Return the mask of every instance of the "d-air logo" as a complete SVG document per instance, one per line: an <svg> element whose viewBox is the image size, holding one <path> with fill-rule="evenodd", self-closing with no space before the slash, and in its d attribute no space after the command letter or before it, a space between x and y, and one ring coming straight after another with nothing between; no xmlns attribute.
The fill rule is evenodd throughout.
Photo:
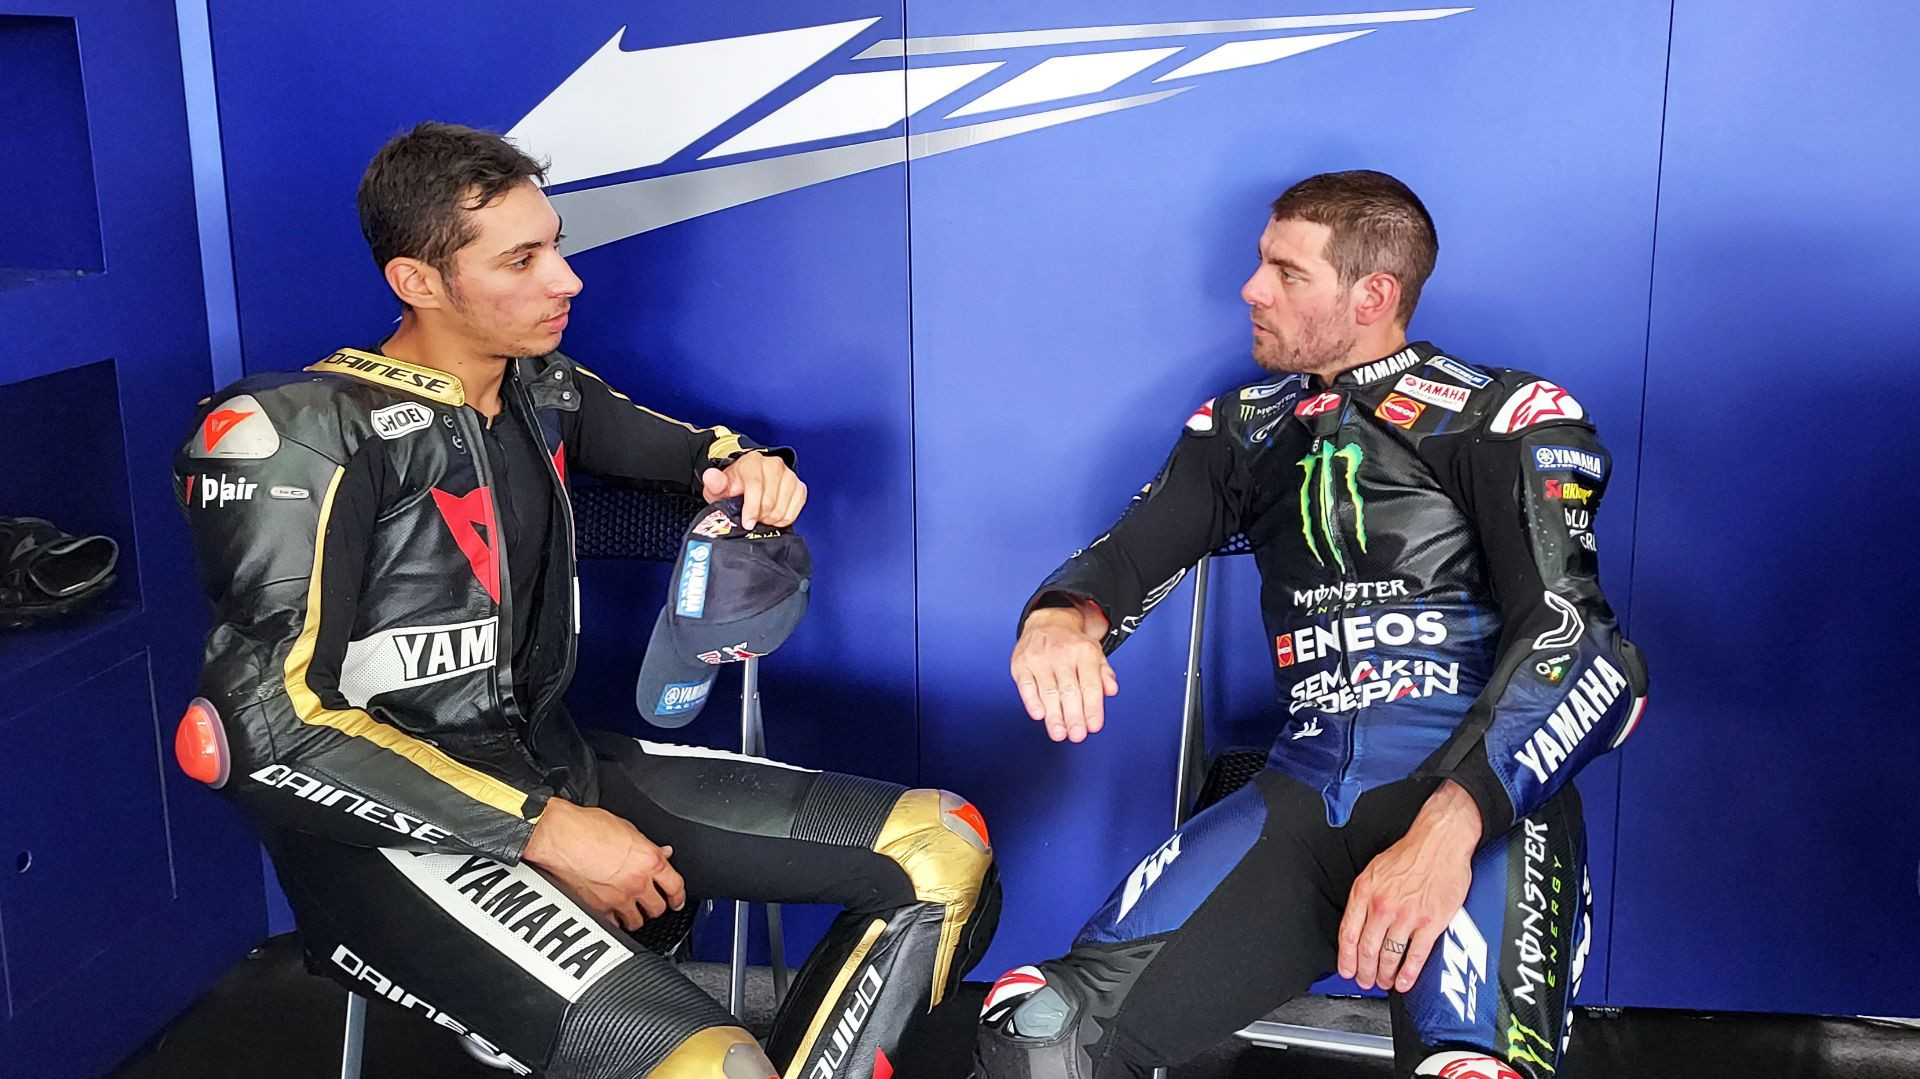
<svg viewBox="0 0 1920 1079"><path fill-rule="evenodd" d="M583 251L692 218L848 176L1164 101L1193 88L1204 76L1267 64L1361 38L1393 25L1429 22L1471 11L1466 6L1206 21L1005 31L912 39L886 32L878 16L727 38L630 49L628 28L620 28L508 131L508 136L535 156L550 160L549 184L577 187L585 180L600 183L552 196L553 206L569 223L569 251ZM651 111L645 124L629 122L634 110L660 100L678 101L679 108Z"/></svg>
<svg viewBox="0 0 1920 1079"><path fill-rule="evenodd" d="M186 492L188 503L194 503L194 493L197 488L199 494L197 504L199 508L223 508L231 502L250 501L258 490L258 484L243 477L230 477L224 473L218 476L188 476L186 480Z"/></svg>
<svg viewBox="0 0 1920 1079"><path fill-rule="evenodd" d="M376 433L384 440L393 440L415 431L432 427L433 415L429 409L419 403L407 402L374 410L371 414L371 421Z"/></svg>
<svg viewBox="0 0 1920 1079"><path fill-rule="evenodd" d="M1359 444L1352 444L1335 449L1329 440L1320 440L1310 452L1298 462L1304 473L1300 489L1300 507L1303 535L1310 552L1321 565L1327 564L1315 540L1315 526L1326 542L1336 564L1343 573L1347 568L1344 555L1334 537L1335 489L1333 476L1337 464L1344 465L1344 487L1354 507L1355 521L1355 539L1362 553L1367 550L1364 501L1360 493L1357 480L1365 453Z"/></svg>
<svg viewBox="0 0 1920 1079"><path fill-rule="evenodd" d="M332 954L332 961L350 977L370 988L372 993L405 1009L419 1012L433 1022L469 1039L495 1057L516 1075L532 1075L532 1070L509 1056L496 1046L471 1030L463 1023L415 996L372 967L345 946L340 944Z"/></svg>
<svg viewBox="0 0 1920 1079"><path fill-rule="evenodd" d="M1124 919L1181 853L1182 835L1176 834L1160 848L1146 858L1128 877L1123 893L1121 905L1115 919L1116 923Z"/></svg>
<svg viewBox="0 0 1920 1079"><path fill-rule="evenodd" d="M834 1025L831 1041L807 1073L809 1079L834 1079L853 1046L870 1015L883 983L875 965L867 965L848 995L847 1003Z"/></svg>
<svg viewBox="0 0 1920 1079"><path fill-rule="evenodd" d="M1472 1023L1477 1015L1478 1003L1478 988L1487 980L1488 946L1483 936L1464 907L1455 914L1442 938L1441 958L1442 962L1441 991L1462 1021Z"/></svg>

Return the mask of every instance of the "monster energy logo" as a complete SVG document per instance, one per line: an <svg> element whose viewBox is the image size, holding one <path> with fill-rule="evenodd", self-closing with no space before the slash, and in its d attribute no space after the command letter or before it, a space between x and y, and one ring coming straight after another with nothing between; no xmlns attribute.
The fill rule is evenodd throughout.
<svg viewBox="0 0 1920 1079"><path fill-rule="evenodd" d="M1298 462L1304 473L1300 493L1300 504L1303 534L1310 551L1321 565L1326 565L1314 538L1316 522L1339 569L1344 572L1347 567L1333 532L1335 505L1334 475L1336 461L1345 463L1345 489L1354 506L1356 539L1361 552L1367 551L1364 503L1356 481L1365 454L1357 443L1335 449L1329 440L1320 440L1314 449ZM1315 510L1317 486L1317 515Z"/></svg>
<svg viewBox="0 0 1920 1079"><path fill-rule="evenodd" d="M1507 1035L1508 1044L1507 1055L1509 1063L1530 1062L1537 1064L1547 1072L1555 1072L1553 1046L1536 1032L1516 1018L1510 1017Z"/></svg>

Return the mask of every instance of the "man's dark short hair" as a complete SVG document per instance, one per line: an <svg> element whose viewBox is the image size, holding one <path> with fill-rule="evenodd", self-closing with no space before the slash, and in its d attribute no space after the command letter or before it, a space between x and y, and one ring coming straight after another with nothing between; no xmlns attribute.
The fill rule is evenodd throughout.
<svg viewBox="0 0 1920 1079"><path fill-rule="evenodd" d="M477 230L469 215L524 182L543 183L546 168L497 133L428 120L386 142L369 164L358 187L357 202L361 227L375 260L382 269L395 257L417 258L450 276L455 253L476 238Z"/></svg>
<svg viewBox="0 0 1920 1079"><path fill-rule="evenodd" d="M1437 235L1430 214L1409 187L1390 175L1368 169L1318 174L1292 185L1272 205L1272 216L1275 221L1296 219L1327 226L1331 232L1324 255L1338 272L1342 287L1349 287L1370 273L1391 273L1401 284L1401 296L1396 318L1403 324L1409 322L1437 258Z"/></svg>

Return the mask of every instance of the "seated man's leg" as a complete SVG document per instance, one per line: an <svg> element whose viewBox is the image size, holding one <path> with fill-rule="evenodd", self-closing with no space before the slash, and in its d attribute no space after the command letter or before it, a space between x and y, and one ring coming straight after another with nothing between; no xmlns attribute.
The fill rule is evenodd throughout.
<svg viewBox="0 0 1920 1079"><path fill-rule="evenodd" d="M775 1023L768 1052L788 1079L863 1079L888 1074L907 1025L942 1000L985 949L997 921L999 895L983 820L970 804L948 793L793 767L722 751L667 746L598 734L591 739L601 762L602 805L632 821L650 840L674 847L672 860L692 896L774 902L830 903L846 908L801 969Z"/></svg>
<svg viewBox="0 0 1920 1079"><path fill-rule="evenodd" d="M1440 938L1412 990L1392 998L1397 1074L1445 1076L1449 1079L1545 1079L1556 1074L1570 1029L1572 1005L1589 944L1590 908L1583 820L1578 793L1570 786L1504 836L1476 853L1468 902Z"/></svg>
<svg viewBox="0 0 1920 1079"><path fill-rule="evenodd" d="M1188 1060L1307 988L1333 962L1335 933L1354 871L1339 832L1326 825L1324 804L1313 790L1270 768L1252 782L1194 818L1131 872L1084 929L1066 957L1007 973L988 995L977 1050L977 1073L989 1079L1119 1079Z"/></svg>
<svg viewBox="0 0 1920 1079"><path fill-rule="evenodd" d="M269 846L301 931L309 966L367 997L396 1004L508 1058L517 1073L574 1079L769 1079L774 1069L750 1035L720 1006L658 955L640 949L530 865L508 866L484 857L351 847L286 831L269 837Z"/></svg>

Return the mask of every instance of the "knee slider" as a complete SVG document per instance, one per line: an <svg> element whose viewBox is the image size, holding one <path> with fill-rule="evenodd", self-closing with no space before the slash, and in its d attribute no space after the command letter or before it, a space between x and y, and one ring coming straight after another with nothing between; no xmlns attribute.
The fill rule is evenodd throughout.
<svg viewBox="0 0 1920 1079"><path fill-rule="evenodd" d="M1414 1076L1435 1076L1444 1079L1522 1079L1519 1073L1499 1058L1477 1051L1443 1051L1429 1056L1418 1065L1414 1072Z"/></svg>
<svg viewBox="0 0 1920 1079"><path fill-rule="evenodd" d="M907 874L920 901L962 906L968 914L979 897L983 879L993 859L985 822L979 811L959 795L935 789L914 789L903 792L884 823L874 849L899 864Z"/></svg>
<svg viewBox="0 0 1920 1079"><path fill-rule="evenodd" d="M1063 988L1048 984L1043 972L1029 965L1006 972L988 992L976 1038L976 1073L999 1079L1085 1079L1092 1075L1092 1065L1083 1045L1097 1038L1098 1031L1083 1031L1082 1010Z"/></svg>
<svg viewBox="0 0 1920 1079"><path fill-rule="evenodd" d="M645 1079L779 1079L777 1071L760 1046L746 1030L737 1027L720 1026L703 1029L686 1039L655 1068L647 1073Z"/></svg>

